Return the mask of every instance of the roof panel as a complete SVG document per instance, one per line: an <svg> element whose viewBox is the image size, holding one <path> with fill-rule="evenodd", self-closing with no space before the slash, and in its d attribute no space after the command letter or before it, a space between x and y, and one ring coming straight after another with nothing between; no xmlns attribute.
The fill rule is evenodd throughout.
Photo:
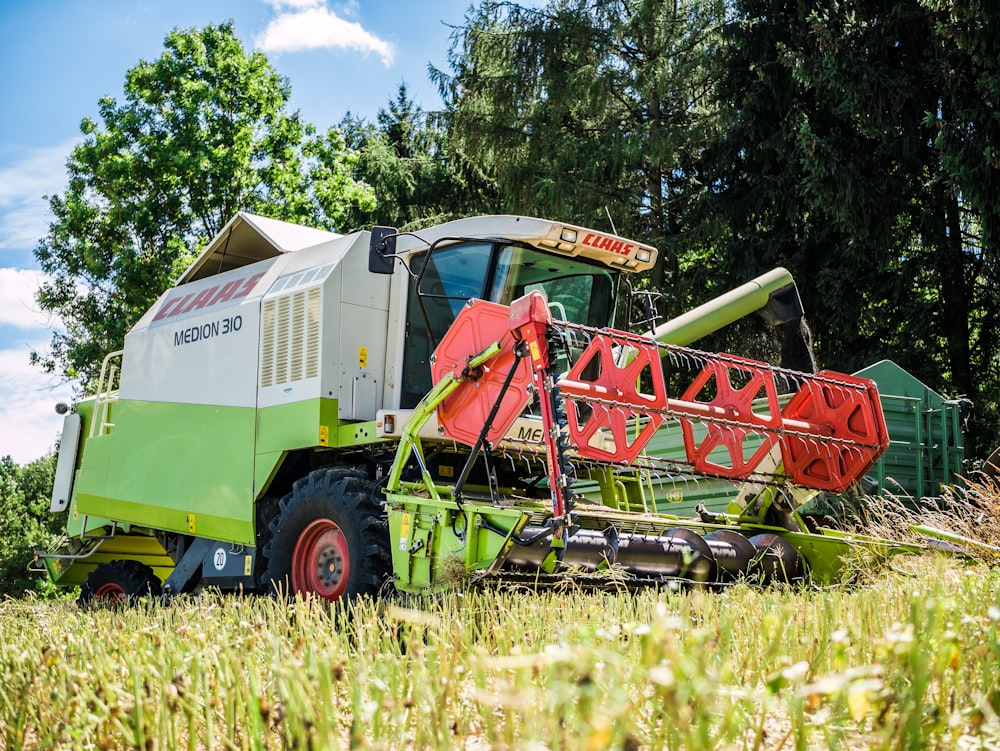
<svg viewBox="0 0 1000 751"><path fill-rule="evenodd" d="M342 236L338 234L243 212L239 212L216 236L178 280L178 285L215 275L288 252L295 252Z"/></svg>

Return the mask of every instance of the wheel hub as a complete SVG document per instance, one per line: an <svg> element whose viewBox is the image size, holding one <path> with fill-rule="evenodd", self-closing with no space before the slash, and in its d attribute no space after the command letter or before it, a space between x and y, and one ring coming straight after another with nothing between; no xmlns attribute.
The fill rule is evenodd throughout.
<svg viewBox="0 0 1000 751"><path fill-rule="evenodd" d="M292 587L295 592L311 592L331 601L339 600L347 590L350 571L349 551L343 532L336 523L328 519L317 519L309 524L301 533L293 551L291 571Z"/></svg>
<svg viewBox="0 0 1000 751"><path fill-rule="evenodd" d="M107 605L116 605L123 602L128 598L124 587L120 584L112 582L108 582L97 588L93 595L93 599L95 602Z"/></svg>

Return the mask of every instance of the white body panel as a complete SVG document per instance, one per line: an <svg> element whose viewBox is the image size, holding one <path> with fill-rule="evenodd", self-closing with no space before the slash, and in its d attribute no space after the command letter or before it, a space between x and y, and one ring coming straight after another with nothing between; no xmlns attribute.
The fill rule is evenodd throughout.
<svg viewBox="0 0 1000 751"><path fill-rule="evenodd" d="M367 272L368 232L343 237L325 233L332 240L168 289L127 336L119 397L123 399L222 406L263 408L321 397L338 399L340 419L372 420L383 401L386 330L390 278Z"/></svg>
<svg viewBox="0 0 1000 751"><path fill-rule="evenodd" d="M80 414L73 412L66 414L64 419L53 489L51 497L50 511L54 513L66 510L72 494L73 481L75 476L77 459L82 425L82 419Z"/></svg>
<svg viewBox="0 0 1000 751"><path fill-rule="evenodd" d="M288 256L264 261L168 290L126 337L119 393L121 399L253 408L256 403L260 304L263 293L276 279ZM235 294L223 300L233 290Z"/></svg>
<svg viewBox="0 0 1000 751"><path fill-rule="evenodd" d="M389 277L368 273L368 233L358 233L292 254L282 273L263 298L264 316L260 342L262 362L258 406L262 408L320 397L338 399L338 416L342 419L373 420L383 398ZM270 357L276 364L271 377L265 371L264 365ZM313 316L318 316L318 329L312 329ZM289 362L287 369L281 370L277 363ZM297 325L298 316L304 316L302 323ZM302 367L293 367L301 359Z"/></svg>

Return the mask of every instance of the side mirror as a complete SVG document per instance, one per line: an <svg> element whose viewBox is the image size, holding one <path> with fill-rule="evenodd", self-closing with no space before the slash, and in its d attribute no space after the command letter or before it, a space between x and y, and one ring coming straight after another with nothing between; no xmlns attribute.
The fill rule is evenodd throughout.
<svg viewBox="0 0 1000 751"><path fill-rule="evenodd" d="M392 274L394 270L394 262L396 247L397 229L392 227L376 226L371 229L368 264L369 272L379 274Z"/></svg>

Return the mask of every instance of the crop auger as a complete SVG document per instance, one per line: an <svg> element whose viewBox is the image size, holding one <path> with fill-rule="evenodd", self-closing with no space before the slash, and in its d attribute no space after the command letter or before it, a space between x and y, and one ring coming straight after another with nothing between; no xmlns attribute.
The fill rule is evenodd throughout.
<svg viewBox="0 0 1000 751"><path fill-rule="evenodd" d="M470 299L440 343L433 359L434 385L407 426L385 487L396 588L421 593L455 583L456 573L542 583L573 576L624 586L673 583L721 585L743 579L760 582L809 580L821 584L841 579L853 550L883 558L919 547L812 526L795 509L817 491L842 492L859 480L888 446L888 433L874 382L838 372L802 373L735 356L658 343L654 339L554 320L544 295L536 290L506 306ZM696 520L672 516L657 488L681 475L720 478L742 483L738 513L701 513ZM433 479L421 439L422 432L473 447L452 485ZM680 431L683 454L667 459L642 452L663 431ZM499 488L493 468L501 461L521 470L523 488ZM468 486L478 461L483 468L475 491ZM517 420L534 424L512 431Z"/></svg>

